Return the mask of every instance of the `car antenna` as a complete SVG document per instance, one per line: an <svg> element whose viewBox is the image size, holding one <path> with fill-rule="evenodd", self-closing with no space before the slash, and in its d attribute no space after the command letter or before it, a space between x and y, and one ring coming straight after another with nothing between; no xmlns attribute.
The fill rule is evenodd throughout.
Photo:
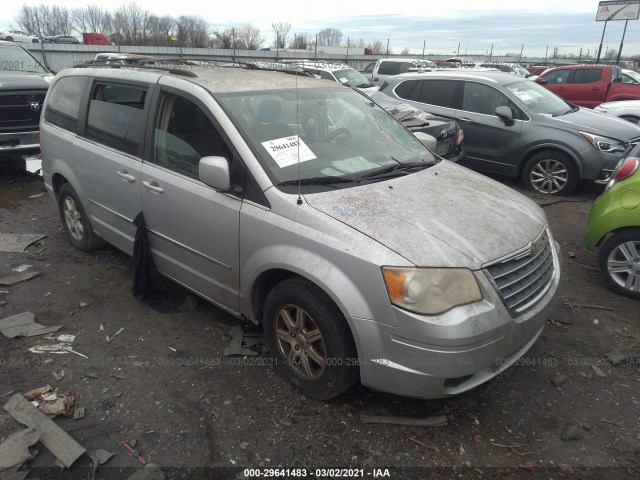
<svg viewBox="0 0 640 480"><path fill-rule="evenodd" d="M296 104L296 117L297 149L298 183L298 192L297 205L302 205L301 190L301 184L300 161L300 135L299 137L300 129L299 105L298 88L298 75L296 70L295 76Z"/></svg>

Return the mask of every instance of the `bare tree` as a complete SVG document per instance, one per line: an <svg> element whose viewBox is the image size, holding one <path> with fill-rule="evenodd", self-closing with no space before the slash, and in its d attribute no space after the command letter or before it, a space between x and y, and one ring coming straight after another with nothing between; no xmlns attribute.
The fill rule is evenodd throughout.
<svg viewBox="0 0 640 480"><path fill-rule="evenodd" d="M140 6L134 2L123 5L117 9L113 17L114 33L118 33L123 40L122 43L126 45L139 45L144 44L146 25L149 15L147 11L142 10Z"/></svg>
<svg viewBox="0 0 640 480"><path fill-rule="evenodd" d="M296 49L306 50L311 41L310 35L306 33L296 34L295 33L293 42L290 43L289 48Z"/></svg>
<svg viewBox="0 0 640 480"><path fill-rule="evenodd" d="M287 41L288 36L291 29L291 24L288 22L278 22L276 23L272 23L272 28L276 38L274 41L274 46L278 48L285 48Z"/></svg>
<svg viewBox="0 0 640 480"><path fill-rule="evenodd" d="M57 6L48 7L44 5L29 7L25 5L19 10L18 15L14 18L20 28L30 34L42 37L43 36L60 34L62 33L67 34L71 33L73 29L69 12L66 8Z"/></svg>
<svg viewBox="0 0 640 480"><path fill-rule="evenodd" d="M401 55L408 55L410 52L409 48L405 48L401 51Z"/></svg>
<svg viewBox="0 0 640 480"><path fill-rule="evenodd" d="M112 17L110 12L96 5L87 5L89 6L73 9L71 12L72 21L75 29L80 32L100 32L106 34L112 33Z"/></svg>
<svg viewBox="0 0 640 480"><path fill-rule="evenodd" d="M325 28L318 33L318 45L323 46L340 46L342 43L343 34L340 30L333 28Z"/></svg>
<svg viewBox="0 0 640 480"><path fill-rule="evenodd" d="M378 40L369 43L366 47L373 51L371 52L374 54L381 54L385 53L386 50L382 42Z"/></svg>
<svg viewBox="0 0 640 480"><path fill-rule="evenodd" d="M265 40L261 35L259 28L256 27L249 24L245 24L237 28L235 32L236 48L254 50L261 47Z"/></svg>
<svg viewBox="0 0 640 480"><path fill-rule="evenodd" d="M232 28L219 29L219 28L212 31L213 41L213 46L217 48L228 49L233 48L234 33Z"/></svg>
<svg viewBox="0 0 640 480"><path fill-rule="evenodd" d="M203 17L190 15L191 16L180 16L177 21L178 37L182 45L197 48L204 48L210 46L207 24Z"/></svg>

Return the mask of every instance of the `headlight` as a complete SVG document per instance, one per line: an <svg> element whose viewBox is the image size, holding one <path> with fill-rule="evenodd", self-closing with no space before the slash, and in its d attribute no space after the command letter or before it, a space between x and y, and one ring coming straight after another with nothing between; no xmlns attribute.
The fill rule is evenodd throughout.
<svg viewBox="0 0 640 480"><path fill-rule="evenodd" d="M460 268L413 268L383 267L382 270L387 290L391 303L407 310L429 315L435 315L449 310L453 307L479 301L483 298L476 280L471 270Z"/></svg>
<svg viewBox="0 0 640 480"><path fill-rule="evenodd" d="M597 149L604 152L614 153L615 152L624 152L626 149L625 145L620 141L605 137L592 134L585 132L581 131L579 132L583 137L583 138L593 145Z"/></svg>

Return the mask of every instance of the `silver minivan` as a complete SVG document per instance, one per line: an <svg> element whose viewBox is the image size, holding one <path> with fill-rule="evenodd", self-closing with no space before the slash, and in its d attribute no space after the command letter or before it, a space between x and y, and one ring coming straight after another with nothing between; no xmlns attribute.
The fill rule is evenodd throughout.
<svg viewBox="0 0 640 480"><path fill-rule="evenodd" d="M517 361L536 342L554 305L560 277L558 250L541 209L526 197L490 179L434 156L417 138L367 96L333 82L279 72L234 68L159 69L125 67L68 69L56 76L46 99L41 124L43 175L49 194L57 203L68 241L85 252L107 241L130 255L137 255L135 236L146 235L149 252L159 272L235 316L260 325L278 371L305 394L322 400L337 396L359 381L373 389L419 398L439 398L461 393L490 379Z"/></svg>

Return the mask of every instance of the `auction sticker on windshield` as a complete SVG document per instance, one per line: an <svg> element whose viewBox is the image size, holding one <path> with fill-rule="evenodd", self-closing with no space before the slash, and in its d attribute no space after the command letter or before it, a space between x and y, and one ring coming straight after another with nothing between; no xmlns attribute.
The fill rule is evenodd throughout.
<svg viewBox="0 0 640 480"><path fill-rule="evenodd" d="M280 168L288 167L297 163L312 160L317 158L305 143L297 136L291 136L262 142L263 147L268 151Z"/></svg>

